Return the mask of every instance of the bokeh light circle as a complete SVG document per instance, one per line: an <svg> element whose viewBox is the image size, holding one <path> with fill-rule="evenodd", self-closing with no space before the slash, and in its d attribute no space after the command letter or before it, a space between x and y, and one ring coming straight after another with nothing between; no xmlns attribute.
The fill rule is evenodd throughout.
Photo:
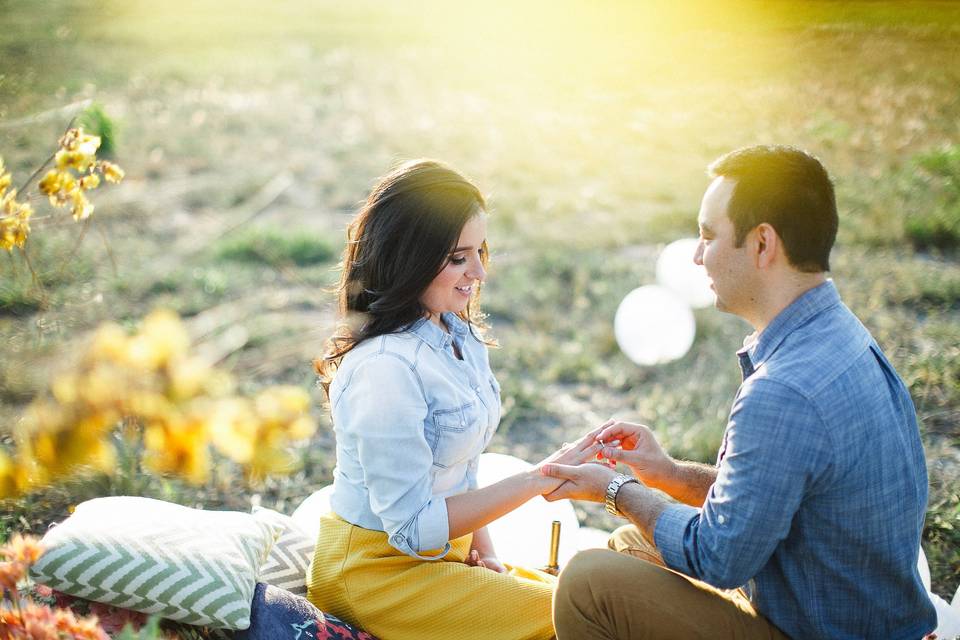
<svg viewBox="0 0 960 640"><path fill-rule="evenodd" d="M671 290L655 285L647 285L631 291L623 300L619 306L614 319L614 331L617 342L623 352L634 362L640 365L652 365L666 363L683 357L693 344L696 328L694 315L688 304Z"/></svg>
<svg viewBox="0 0 960 640"><path fill-rule="evenodd" d="M694 263L693 258L699 240L692 238L685 238L670 243L661 251L656 264L656 279L660 285L674 292L694 308L703 308L713 305L716 296L710 287L710 280L704 267Z"/></svg>

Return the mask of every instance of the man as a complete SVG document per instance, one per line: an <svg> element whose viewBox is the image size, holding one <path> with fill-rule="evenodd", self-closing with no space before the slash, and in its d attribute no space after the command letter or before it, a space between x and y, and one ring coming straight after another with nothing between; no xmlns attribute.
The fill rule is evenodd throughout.
<svg viewBox="0 0 960 640"><path fill-rule="evenodd" d="M732 407L715 467L674 460L661 449L651 431L642 425L610 421L598 437L606 444L602 455L630 467L636 480L597 463L580 466L545 465L543 473L568 480L548 499L570 498L604 502L634 525L617 531L610 546L629 555L594 549L577 555L561 575L553 612L559 640L582 638L921 638L936 627L936 615L922 585L916 566L927 495L925 462L912 401L904 385L866 329L844 305L826 271L837 228L836 198L828 174L818 160L794 148L757 146L731 152L710 166L711 181L699 212L700 242L693 260L706 267L719 309L742 317L756 330L737 354L744 377Z"/></svg>

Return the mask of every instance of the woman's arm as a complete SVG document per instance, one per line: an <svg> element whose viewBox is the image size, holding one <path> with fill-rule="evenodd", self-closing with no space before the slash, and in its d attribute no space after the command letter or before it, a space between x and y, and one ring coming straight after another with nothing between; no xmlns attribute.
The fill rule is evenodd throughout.
<svg viewBox="0 0 960 640"><path fill-rule="evenodd" d="M587 434L574 443L566 445L532 469L506 478L489 486L446 498L448 516L449 536L451 540L476 531L520 506L533 497L551 492L564 481L548 477L540 473L539 468L542 464L551 463L578 465L594 459L602 447L596 440L599 429Z"/></svg>

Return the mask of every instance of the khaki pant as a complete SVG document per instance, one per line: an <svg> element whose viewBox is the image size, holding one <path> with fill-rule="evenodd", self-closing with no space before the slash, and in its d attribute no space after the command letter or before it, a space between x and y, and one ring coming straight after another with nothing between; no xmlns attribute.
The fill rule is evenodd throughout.
<svg viewBox="0 0 960 640"><path fill-rule="evenodd" d="M701 639L717 638L790 640L754 609L740 590L720 590L664 567L659 553L642 536L637 528L630 525L617 530L610 539L610 550L593 549L578 553L563 570L554 599L554 621L558 640Z"/></svg>

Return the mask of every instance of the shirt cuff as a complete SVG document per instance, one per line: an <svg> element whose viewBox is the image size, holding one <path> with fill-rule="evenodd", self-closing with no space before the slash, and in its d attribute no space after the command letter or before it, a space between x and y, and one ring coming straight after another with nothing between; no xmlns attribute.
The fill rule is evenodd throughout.
<svg viewBox="0 0 960 640"><path fill-rule="evenodd" d="M467 487L468 491L476 490L478 487L478 475L479 455L468 462L467 471L466 470Z"/></svg>
<svg viewBox="0 0 960 640"><path fill-rule="evenodd" d="M451 548L449 541L449 527L446 503L444 498L434 497L404 526L396 533L389 536L389 543L399 550L415 558L426 560L439 560L445 557ZM422 555L422 552L440 550L438 554Z"/></svg>
<svg viewBox="0 0 960 640"><path fill-rule="evenodd" d="M688 562L685 544L687 537L686 533L692 522L699 519L701 513L700 509L684 504L670 504L659 516L654 528L654 542L667 567L688 575L693 575L692 568Z"/></svg>

